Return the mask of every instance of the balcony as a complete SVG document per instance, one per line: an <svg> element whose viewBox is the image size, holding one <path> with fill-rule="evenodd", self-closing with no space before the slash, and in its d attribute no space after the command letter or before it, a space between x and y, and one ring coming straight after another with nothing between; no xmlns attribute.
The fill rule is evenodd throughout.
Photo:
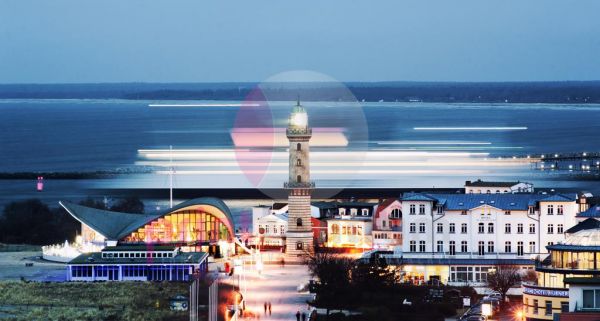
<svg viewBox="0 0 600 321"><path fill-rule="evenodd" d="M306 127L302 128L287 128L286 131L286 135L289 136L311 136L312 134L312 128Z"/></svg>
<svg viewBox="0 0 600 321"><path fill-rule="evenodd" d="M313 181L309 181L311 182L285 182L284 184L284 188L288 189L301 188L311 189L315 188L315 182Z"/></svg>

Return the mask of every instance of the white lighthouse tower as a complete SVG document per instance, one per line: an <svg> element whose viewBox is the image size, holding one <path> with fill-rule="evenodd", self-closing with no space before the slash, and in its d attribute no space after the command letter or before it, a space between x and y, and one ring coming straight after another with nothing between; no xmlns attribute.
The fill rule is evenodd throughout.
<svg viewBox="0 0 600 321"><path fill-rule="evenodd" d="M289 180L283 185L288 191L288 227L286 235L286 255L298 257L314 252L313 238L311 216L311 193L315 185L310 179L309 144L312 134L312 130L309 126L307 113L298 100L291 113L289 119L288 127L286 132L289 143Z"/></svg>

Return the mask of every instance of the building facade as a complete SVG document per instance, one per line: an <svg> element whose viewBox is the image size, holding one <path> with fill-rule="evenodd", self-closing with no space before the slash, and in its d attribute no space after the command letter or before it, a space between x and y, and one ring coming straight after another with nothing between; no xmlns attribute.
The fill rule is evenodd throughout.
<svg viewBox="0 0 600 321"><path fill-rule="evenodd" d="M305 110L298 100L296 105L291 112L286 133L289 141L289 180L283 185L288 191L288 222L285 251L289 256L296 257L304 255L314 252L313 235L311 217L311 194L314 184L310 179L310 156L309 144L312 134L312 130L309 126L308 121L308 116Z"/></svg>
<svg viewBox="0 0 600 321"><path fill-rule="evenodd" d="M373 217L373 229L372 233L373 247L374 249L393 250L394 247L402 245L402 204L398 199L390 198L391 199L386 199L379 203Z"/></svg>
<svg viewBox="0 0 600 321"><path fill-rule="evenodd" d="M180 248L171 246L110 246L106 247L100 252L82 254L67 264L67 281L189 281L194 277L203 277L207 271L208 265L207 260L208 254L201 252L181 252Z"/></svg>
<svg viewBox="0 0 600 321"><path fill-rule="evenodd" d="M327 219L327 240L326 247L354 248L369 249L373 247L372 231L373 227L373 216L376 204L365 202L347 201L349 202L337 202L337 215Z"/></svg>
<svg viewBox="0 0 600 321"><path fill-rule="evenodd" d="M211 254L224 254L233 250L234 225L230 210L222 200L214 198L206 197L191 200L177 205L172 208L152 214L134 214L95 209L67 202L58 203L71 215L82 224L82 237L101 246L132 245L162 245L175 246L186 252L207 252Z"/></svg>
<svg viewBox="0 0 600 321"><path fill-rule="evenodd" d="M562 318L562 314L589 312L597 313L596 317L600 319L600 228L596 227L590 228L586 225L574 233L570 233L565 241L547 246L550 253L545 259L536 262L537 282L523 284L523 312L527 321L546 320L556 320L557 314Z"/></svg>
<svg viewBox="0 0 600 321"><path fill-rule="evenodd" d="M520 193L516 194L501 193L495 194L446 194L406 193L402 199L402 245L389 257L396 258L395 263L401 265L408 280L428 281L433 278L440 279L443 283L456 284L484 285L487 278L487 273L500 265L513 265L525 269L533 268L533 259L546 252L545 246L564 240L565 229L574 224L577 206L574 197L560 194L549 195Z"/></svg>
<svg viewBox="0 0 600 321"><path fill-rule="evenodd" d="M530 183L517 181L518 182L501 182L483 181L479 179L475 181L465 181L465 193L469 194L473 193L482 194L513 193L533 193L534 189L533 184Z"/></svg>

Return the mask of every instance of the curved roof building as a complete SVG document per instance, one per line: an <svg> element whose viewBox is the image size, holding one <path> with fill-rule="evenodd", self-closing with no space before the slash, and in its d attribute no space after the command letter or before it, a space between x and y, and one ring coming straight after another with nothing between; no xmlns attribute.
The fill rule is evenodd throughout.
<svg viewBox="0 0 600 321"><path fill-rule="evenodd" d="M152 214L137 214L117 212L96 209L67 202L59 202L73 217L82 223L82 232L84 239L89 240L115 241L121 243L173 244L186 245L206 245L213 244L220 240L231 241L234 236L234 223L230 210L222 200L210 197L203 197L190 200L179 204L174 207Z"/></svg>

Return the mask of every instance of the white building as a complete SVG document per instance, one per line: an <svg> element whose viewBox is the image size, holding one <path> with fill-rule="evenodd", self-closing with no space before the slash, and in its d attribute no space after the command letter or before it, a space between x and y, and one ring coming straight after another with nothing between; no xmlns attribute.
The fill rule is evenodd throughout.
<svg viewBox="0 0 600 321"><path fill-rule="evenodd" d="M376 206L374 203L350 201L351 202L337 202L337 214L332 218L327 219L327 240L326 247L332 247L357 248L369 249L373 247L372 233L373 225L373 216Z"/></svg>
<svg viewBox="0 0 600 321"><path fill-rule="evenodd" d="M576 196L557 194L442 194L408 193L402 197L402 223L403 245L390 257L398 265L403 266L406 281L425 282L431 279L438 279L444 283L475 284L485 282L488 271L499 265L516 265L526 268L533 268L533 259L542 253L548 253L544 246L564 240L564 233L569 227L574 225L577 211Z"/></svg>
<svg viewBox="0 0 600 321"><path fill-rule="evenodd" d="M533 193L534 189L533 184L519 181L515 182L503 182L483 181L479 179L475 181L465 181L465 193L470 194L470 193L483 194L510 193Z"/></svg>

